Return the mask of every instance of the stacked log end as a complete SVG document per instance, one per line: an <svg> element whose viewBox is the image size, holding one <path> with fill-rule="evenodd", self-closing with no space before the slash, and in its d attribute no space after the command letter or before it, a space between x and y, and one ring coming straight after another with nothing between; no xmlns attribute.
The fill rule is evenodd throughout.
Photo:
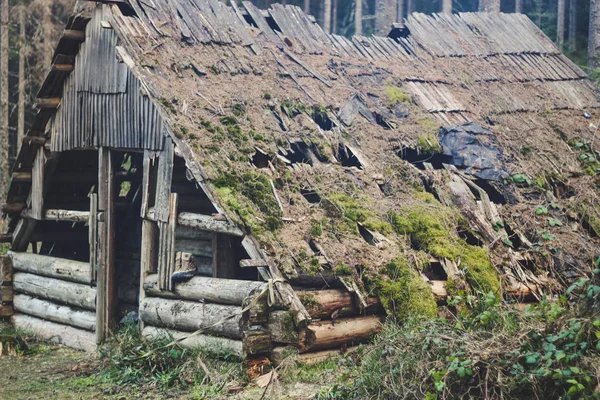
<svg viewBox="0 0 600 400"><path fill-rule="evenodd" d="M5 255L6 256L0 256L0 318L10 318L14 312L12 303L14 294L13 292L12 279L13 271L11 258Z"/></svg>

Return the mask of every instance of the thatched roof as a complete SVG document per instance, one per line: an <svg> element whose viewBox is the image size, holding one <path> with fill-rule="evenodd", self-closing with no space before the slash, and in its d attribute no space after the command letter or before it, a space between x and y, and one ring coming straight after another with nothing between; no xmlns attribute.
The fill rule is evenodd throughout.
<svg viewBox="0 0 600 400"><path fill-rule="evenodd" d="M310 269L310 263L345 271L376 270L398 256L406 257L423 248L393 226L392 215L419 210L444 219L445 228L471 231L460 236L474 237L489 250L497 269L516 281L536 282L552 289L554 280L577 276L592 257L596 243L593 222L600 217L596 208L595 177L585 173L579 143L593 140L599 105L595 86L524 14L412 15L386 38L330 36L296 6L273 5L270 10L259 10L246 1L240 10L215 0L131 1L130 8L120 4L104 5L103 17L118 34L117 56L127 65L156 106L160 105L163 122L176 141L189 147L211 191L230 217L258 237L271 256L292 276L298 267ZM505 194L495 207L510 230L501 229L493 241L467 215L467 228L452 216L456 198L442 204L423 193L424 186L441 200L454 173L440 170L429 171L424 151L436 152L438 127L470 121L491 129L504 154L505 169L514 179L496 183L491 192ZM535 215L539 205L549 209L549 214ZM540 239L542 232L551 233L556 240ZM563 221L548 227L547 218ZM533 182L522 185L521 175ZM419 171L410 161L426 168ZM513 243L514 251L502 243ZM489 219L489 230L496 225Z"/></svg>

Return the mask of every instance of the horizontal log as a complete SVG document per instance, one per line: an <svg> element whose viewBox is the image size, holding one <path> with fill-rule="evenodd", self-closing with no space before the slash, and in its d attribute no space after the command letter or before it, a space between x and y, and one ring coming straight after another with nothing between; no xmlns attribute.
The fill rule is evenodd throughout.
<svg viewBox="0 0 600 400"><path fill-rule="evenodd" d="M243 231L233 224L229 222L214 218L214 217L206 215L194 213L183 212L178 215L178 224L182 226L188 227L211 232L223 233L240 237L244 235ZM149 219L153 219L154 210L150 209L148 213Z"/></svg>
<svg viewBox="0 0 600 400"><path fill-rule="evenodd" d="M34 275L22 272L14 273L13 285L16 292L19 292L64 304L95 311L96 289L87 285Z"/></svg>
<svg viewBox="0 0 600 400"><path fill-rule="evenodd" d="M247 355L255 355L259 354L270 353L272 348L272 343L271 339L269 335L266 331L261 329L255 330L249 330L244 332L242 341L243 345L244 353Z"/></svg>
<svg viewBox="0 0 600 400"><path fill-rule="evenodd" d="M15 183L26 183L31 182L32 178L32 173L30 172L13 172L12 177L12 182Z"/></svg>
<svg viewBox="0 0 600 400"><path fill-rule="evenodd" d="M305 331L301 333L300 353L305 353L311 351L329 349L335 348L344 345L357 344L365 341L371 338L377 333L381 331L382 323L382 318L375 316L366 316L362 317L340 319L333 321L321 321L311 323Z"/></svg>
<svg viewBox="0 0 600 400"><path fill-rule="evenodd" d="M298 296L313 319L319 319L332 318L333 312L337 313L337 317L351 316L360 314L359 308L355 306L352 296L347 290L329 289L330 290L310 291L297 291ZM364 310L365 314L371 314L384 311L378 298L372 297L367 300L368 308Z"/></svg>
<svg viewBox="0 0 600 400"><path fill-rule="evenodd" d="M61 209L45 209L43 215L43 220L54 221L79 222L88 222L89 218L89 212L87 211L63 210ZM26 209L21 212L21 218L34 218L30 209Z"/></svg>
<svg viewBox="0 0 600 400"><path fill-rule="evenodd" d="M61 101L61 98L38 98L36 104L37 108L42 109L56 109L59 105Z"/></svg>
<svg viewBox="0 0 600 400"><path fill-rule="evenodd" d="M179 300L174 300L152 297L147 297L140 303L140 319L145 323L154 326L192 332L206 327L208 333L220 335L236 339L242 339L242 323L241 307Z"/></svg>
<svg viewBox="0 0 600 400"><path fill-rule="evenodd" d="M65 29L67 30L64 30L62 38L65 39L83 42L84 40L85 42L85 31L75 30L71 30Z"/></svg>
<svg viewBox="0 0 600 400"><path fill-rule="evenodd" d="M234 340L227 338L204 335L196 335L179 342L182 347L187 348L199 349L203 352L219 356L226 356L233 355L240 358L244 357L242 340ZM167 337L177 339L187 336L191 333L169 329L159 328L151 326L146 326L142 333L144 337L156 340Z"/></svg>
<svg viewBox="0 0 600 400"><path fill-rule="evenodd" d="M268 267L268 264L265 260L261 259L245 259L240 261L240 267L243 268L249 268L264 267Z"/></svg>
<svg viewBox="0 0 600 400"><path fill-rule="evenodd" d="M74 308L67 306L61 305L44 300L35 298L24 294L17 294L14 298L14 308L17 312L55 322L91 331L95 331L96 323L96 317L95 313Z"/></svg>
<svg viewBox="0 0 600 400"><path fill-rule="evenodd" d="M205 301L220 304L241 306L245 298L250 295L253 291L262 291L267 284L262 282L222 279L197 276L192 278L186 282L180 282L175 284L173 292L165 291L161 291L158 286L158 275L154 274L149 276L145 279L144 286L147 296L152 296L168 298L179 298L187 300Z"/></svg>
<svg viewBox="0 0 600 400"><path fill-rule="evenodd" d="M53 64L52 67L52 71L57 72L69 72L73 71L74 65L68 64Z"/></svg>
<svg viewBox="0 0 600 400"><path fill-rule="evenodd" d="M46 144L47 140L44 136L24 136L22 140L22 144L25 145L35 145L42 146ZM29 177L29 182L31 179L31 174Z"/></svg>
<svg viewBox="0 0 600 400"><path fill-rule="evenodd" d="M95 334L88 331L49 321L21 314L16 314L11 319L12 324L17 328L35 335L44 340L48 340L58 344L62 344L72 348L90 352L94 351L96 348Z"/></svg>
<svg viewBox="0 0 600 400"><path fill-rule="evenodd" d="M329 288L344 288L344 286L336 275L334 275L331 271L325 270L317 274L310 274L305 272L299 271L296 276L287 276L288 280L292 285L307 288L322 289Z"/></svg>
<svg viewBox="0 0 600 400"><path fill-rule="evenodd" d="M82 262L65 259L30 253L10 252L9 254L12 260L13 268L18 271L30 273L77 283L90 284L90 264Z"/></svg>
<svg viewBox="0 0 600 400"><path fill-rule="evenodd" d="M189 253L197 257L212 257L213 254L212 241L203 241L192 239L176 239L175 244L175 251L180 252Z"/></svg>

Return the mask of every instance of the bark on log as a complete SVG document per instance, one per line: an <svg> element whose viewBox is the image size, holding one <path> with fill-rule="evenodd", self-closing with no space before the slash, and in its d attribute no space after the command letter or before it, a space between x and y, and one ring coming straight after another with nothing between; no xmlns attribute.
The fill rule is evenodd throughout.
<svg viewBox="0 0 600 400"><path fill-rule="evenodd" d="M340 281L337 276L328 271L322 271L324 272L314 275L303 272L298 272L297 276L294 277L290 276L287 277L291 285L295 286L299 286L307 288L323 289L328 288L343 288L344 286Z"/></svg>
<svg viewBox="0 0 600 400"><path fill-rule="evenodd" d="M90 264L71 260L40 255L29 253L10 252L9 254L12 259L13 267L15 270L73 282L86 284L90 285Z"/></svg>
<svg viewBox="0 0 600 400"><path fill-rule="evenodd" d="M54 221L81 222L87 222L89 219L89 211L79 211L56 209L46 209L43 213L43 220ZM35 218L31 209L26 209L21 212L21 218Z"/></svg>
<svg viewBox="0 0 600 400"><path fill-rule="evenodd" d="M91 331L95 331L96 323L96 318L95 313L61 305L29 296L24 294L17 294L14 298L14 308L17 312L59 323Z"/></svg>
<svg viewBox="0 0 600 400"><path fill-rule="evenodd" d="M14 275L14 280L13 285L16 292L22 292L33 296L58 302L64 304L70 305L94 311L96 307L96 288L76 283L68 282L56 279L48 278L26 273L20 272Z"/></svg>
<svg viewBox="0 0 600 400"><path fill-rule="evenodd" d="M0 302L3 303L8 303L12 302L14 297L13 288L12 286L0 286Z"/></svg>
<svg viewBox="0 0 600 400"><path fill-rule="evenodd" d="M143 322L153 326L170 328L180 330L193 332L202 328L207 328L207 332L221 335L236 339L242 339L242 322L241 307L179 300L173 300L151 297L146 297L140 305L140 318ZM233 317L223 321L226 318L233 315ZM218 325L211 326L218 323Z"/></svg>
<svg viewBox="0 0 600 400"><path fill-rule="evenodd" d="M272 343L271 339L267 331L260 329L261 330L256 330L251 330L245 331L242 340L244 353L247 355L254 355L268 353L272 350Z"/></svg>
<svg viewBox="0 0 600 400"><path fill-rule="evenodd" d="M12 304L0 304L0 318L7 318L12 316L14 312Z"/></svg>
<svg viewBox="0 0 600 400"><path fill-rule="evenodd" d="M354 304L352 296L348 291L331 289L332 290L310 291L297 291L298 296L310 314L312 318L319 319L327 319L331 318L332 314L338 310L338 317L360 315L360 310ZM368 306L364 313L372 314L383 311L378 298L371 297L367 299Z"/></svg>
<svg viewBox="0 0 600 400"><path fill-rule="evenodd" d="M210 354L219 355L233 355L243 359L243 346L242 341L219 337L204 335L197 335L184 340L178 344L185 348L196 348ZM143 336L152 339L156 339L167 336L176 339L189 335L189 333L175 330L159 328L148 326L143 329Z"/></svg>
<svg viewBox="0 0 600 400"><path fill-rule="evenodd" d="M0 284L9 284L12 282L13 272L13 266L11 258L7 255L3 256L0 256Z"/></svg>
<svg viewBox="0 0 600 400"><path fill-rule="evenodd" d="M345 344L358 343L368 340L381 330L382 319L375 316L369 316L365 317L350 318L333 321L323 321L311 323L307 329L301 333L300 353L305 353L311 351L335 348Z"/></svg>
<svg viewBox="0 0 600 400"><path fill-rule="evenodd" d="M96 350L95 335L91 332L52 322L21 314L16 314L11 319L12 324L16 327L25 331L30 332L43 339L53 341L53 342L84 351L91 352Z"/></svg>
<svg viewBox="0 0 600 400"><path fill-rule="evenodd" d="M207 277L196 276L185 282L176 283L173 292L165 291L160 291L158 284L158 274L148 275L144 283L144 289L147 295L152 296L168 298L179 298L187 300L206 301L220 304L241 306L247 296L254 291L262 291L266 284L262 282L220 279Z"/></svg>

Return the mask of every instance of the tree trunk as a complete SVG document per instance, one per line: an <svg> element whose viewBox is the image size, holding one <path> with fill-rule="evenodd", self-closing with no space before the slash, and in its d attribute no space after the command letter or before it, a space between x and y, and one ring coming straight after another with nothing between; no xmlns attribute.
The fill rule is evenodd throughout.
<svg viewBox="0 0 600 400"><path fill-rule="evenodd" d="M557 12L557 40L559 49L562 51L564 46L565 32L565 0L558 0L557 3L558 7Z"/></svg>
<svg viewBox="0 0 600 400"><path fill-rule="evenodd" d="M597 68L600 64L598 59L599 55L600 41L600 0L590 0L589 32L588 39L588 52L587 57L588 67L593 68Z"/></svg>
<svg viewBox="0 0 600 400"><path fill-rule="evenodd" d="M355 12L355 35L359 35L358 36L362 35L362 21L363 17L362 10L362 1L364 0L356 0L355 7L356 5Z"/></svg>
<svg viewBox="0 0 600 400"><path fill-rule="evenodd" d="M577 23L577 0L569 0L569 18L568 41L568 51L572 52L576 51L576 47L577 47L576 43Z"/></svg>
<svg viewBox="0 0 600 400"><path fill-rule="evenodd" d="M31 332L43 339L68 346L73 348L90 352L94 351L96 347L95 335L91 332L52 322L21 314L16 314L11 319L12 324L17 328L27 332Z"/></svg>
<svg viewBox="0 0 600 400"><path fill-rule="evenodd" d="M338 16L338 0L333 0L332 19L332 33L337 34Z"/></svg>
<svg viewBox="0 0 600 400"><path fill-rule="evenodd" d="M52 32L54 24L52 17L52 1L43 1L41 7L43 8L42 12L43 18L42 22L43 38L43 48L42 46L44 64L43 64L41 73L45 74L51 66L54 52L54 45L55 45L52 41Z"/></svg>
<svg viewBox="0 0 600 400"><path fill-rule="evenodd" d="M381 36L387 36L391 30L391 26L395 19L396 13L396 0L376 0L376 29L375 34Z"/></svg>
<svg viewBox="0 0 600 400"><path fill-rule="evenodd" d="M522 0L516 0L515 3L515 13L522 13L523 11L523 9Z"/></svg>
<svg viewBox="0 0 600 400"><path fill-rule="evenodd" d="M411 14L416 11L415 6L415 0L407 0L407 17Z"/></svg>
<svg viewBox="0 0 600 400"><path fill-rule="evenodd" d="M208 332L236 339L242 339L242 320L241 307L220 305L216 304L177 300L171 300L160 298L147 297L140 303L140 319L149 325L193 332L202 328L207 328Z"/></svg>
<svg viewBox="0 0 600 400"><path fill-rule="evenodd" d="M14 275L13 286L16 292L21 292L32 296L54 301L92 311L96 309L96 289L87 285L63 281L20 272Z"/></svg>
<svg viewBox="0 0 600 400"><path fill-rule="evenodd" d="M25 134L25 90L26 86L25 67L26 45L27 47L25 20L25 6L21 6L19 12L19 41L18 86L18 129L16 146L16 152L18 153Z"/></svg>
<svg viewBox="0 0 600 400"><path fill-rule="evenodd" d="M0 0L0 206L2 206L8 189L9 157L9 142L8 138L9 134L8 126L9 110L8 85L8 68L9 46L9 0ZM3 219L0 223L0 232L4 232L4 224Z"/></svg>
<svg viewBox="0 0 600 400"><path fill-rule="evenodd" d="M308 14L310 14L310 0L304 0L304 8L303 8L305 13Z"/></svg>
<svg viewBox="0 0 600 400"><path fill-rule="evenodd" d="M314 322L310 324L305 333L303 342L301 344L300 352L304 353L310 351L329 349L347 345L356 344L368 340L381 330L382 322L381 318L373 316L351 318L332 321L326 321Z"/></svg>
<svg viewBox="0 0 600 400"><path fill-rule="evenodd" d="M15 311L32 316L59 323L91 331L95 331L96 321L95 313L88 311L81 310L39 299L34 298L24 294L19 294L14 297L13 303Z"/></svg>
<svg viewBox="0 0 600 400"><path fill-rule="evenodd" d="M332 5L331 0L324 0L323 19L323 28L326 34L332 33L331 32L331 11Z"/></svg>
<svg viewBox="0 0 600 400"><path fill-rule="evenodd" d="M479 7L478 11L481 12L500 12L500 0L479 0Z"/></svg>
<svg viewBox="0 0 600 400"><path fill-rule="evenodd" d="M453 7L452 0L443 0L443 4L442 11L444 14L452 14Z"/></svg>
<svg viewBox="0 0 600 400"><path fill-rule="evenodd" d="M406 0L397 0L397 8L396 21L402 24L403 24L404 18L404 1Z"/></svg>

